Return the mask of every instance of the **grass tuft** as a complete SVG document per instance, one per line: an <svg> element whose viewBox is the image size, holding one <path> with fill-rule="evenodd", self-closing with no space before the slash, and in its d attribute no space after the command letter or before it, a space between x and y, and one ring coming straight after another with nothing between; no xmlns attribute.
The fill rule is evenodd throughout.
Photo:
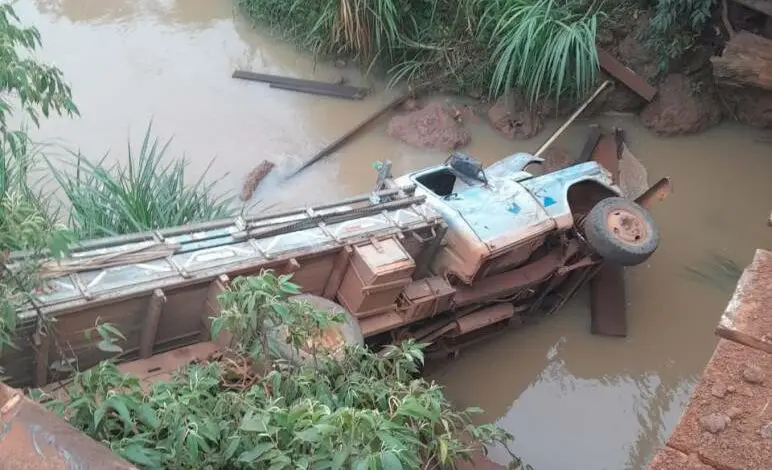
<svg viewBox="0 0 772 470"><path fill-rule="evenodd" d="M165 159L171 139L162 145L157 138L151 138L151 129L149 125L138 153L128 144L128 162L123 166L116 164L111 167L105 167L106 156L95 164L78 152L72 154L75 161L70 163L72 172L48 162L54 177L63 190L70 205L69 224L79 238L93 238L176 226L194 222L206 221L233 215L231 204L232 198L214 193L214 185L218 182L204 183L209 167L193 185L185 185L187 161L183 158L175 159L168 163Z"/></svg>
<svg viewBox="0 0 772 470"><path fill-rule="evenodd" d="M597 79L598 63L595 42L599 10L585 0L467 0L452 2L436 0L240 0L242 7L255 22L267 26L284 38L319 56L346 56L359 61L369 71L376 69L385 72L390 86L403 82L421 85L430 82L447 91L461 92L489 88L493 95L499 95L511 88L521 89L533 100L546 96L580 98L587 93Z"/></svg>
<svg viewBox="0 0 772 470"><path fill-rule="evenodd" d="M492 95L500 95L510 89L523 89L531 103L550 95L557 101L563 96L578 98L585 96L596 82L599 66L595 42L597 30L598 12L591 9L581 11L569 4L552 0L529 1L525 0L471 0L481 8L479 35L487 39L492 52L491 56L493 72L490 88Z"/></svg>

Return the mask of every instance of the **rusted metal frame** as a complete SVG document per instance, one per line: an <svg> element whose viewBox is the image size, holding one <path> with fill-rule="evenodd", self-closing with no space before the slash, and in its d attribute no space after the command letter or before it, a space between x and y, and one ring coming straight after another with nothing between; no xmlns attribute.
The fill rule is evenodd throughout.
<svg viewBox="0 0 772 470"><path fill-rule="evenodd" d="M42 406L25 397L22 392L0 384L0 467L7 470L44 469L77 469L98 468L108 470L137 470L135 466L120 458L108 448L93 440L68 424L64 420Z"/></svg>
<svg viewBox="0 0 772 470"><path fill-rule="evenodd" d="M179 265L174 259L172 253L168 256L164 258L167 262L177 274L184 278L189 278L193 276ZM163 234L156 230L152 232L154 238L157 242L161 243L165 242L165 238Z"/></svg>
<svg viewBox="0 0 772 470"><path fill-rule="evenodd" d="M33 343L35 346L35 370L34 383L35 387L42 387L48 383L48 379L50 356L51 338L48 332L42 330L44 329L39 327L33 336Z"/></svg>
<svg viewBox="0 0 772 470"><path fill-rule="evenodd" d="M650 209L653 204L667 198L672 191L671 181L667 176L659 180L635 200L636 203L645 208Z"/></svg>
<svg viewBox="0 0 772 470"><path fill-rule="evenodd" d="M352 255L353 253L353 247L347 243L339 252L327 283L324 288L322 296L331 300L333 300L340 286Z"/></svg>
<svg viewBox="0 0 772 470"><path fill-rule="evenodd" d="M223 274L210 283L204 307L201 312L201 332L200 341L203 342L212 340L211 331L211 317L219 316L220 313L218 297L221 292L227 289L230 284L230 279L227 275Z"/></svg>
<svg viewBox="0 0 772 470"><path fill-rule="evenodd" d="M71 253L79 253L96 249L114 247L126 244L143 242L157 239L155 233L167 238L187 234L193 232L202 232L226 228L234 224L234 220L229 218L206 222L191 223L179 226L151 231L107 237L76 242L69 247ZM265 215L252 216L244 218L247 226L259 222L276 218L301 214L305 212L305 208L301 208ZM330 203L312 206L315 211L319 211L336 207L368 201L371 195L360 195ZM406 186L385 189L376 193L380 197L396 196L401 194L412 195L415 191L415 184ZM28 258L32 253L25 251L14 251L8 256L11 261L23 258Z"/></svg>
<svg viewBox="0 0 772 470"><path fill-rule="evenodd" d="M547 316L552 314L564 306L576 293L581 287L591 280L596 273L601 269L602 265L603 264L597 263L583 269L575 278L575 282L572 284L568 284L566 295L557 292L560 297L560 301L547 312Z"/></svg>
<svg viewBox="0 0 772 470"><path fill-rule="evenodd" d="M651 102L657 93L657 89L644 80L642 77L627 67L602 48L596 47L600 67L615 78L619 80L636 93L647 101Z"/></svg>
<svg viewBox="0 0 772 470"><path fill-rule="evenodd" d="M317 252L312 252L307 249L303 250L297 250L284 253L277 258L265 259L250 259L233 263L225 263L221 265L201 269L194 272L192 277L181 279L175 277L159 280L156 287L163 289L172 288L181 288L203 283L209 283L225 271L231 276L241 274L255 269L275 267L293 257L300 259L305 255L321 256L337 251L339 247L333 246ZM109 291L102 293L91 302L88 306L98 306L123 300L127 300L151 294L147 289L133 287L128 294L120 294L121 291ZM65 315L77 310L82 307L82 300L67 300L60 302L52 303L41 306L43 313L54 312L57 316L61 314ZM356 244L368 241L366 236L357 236L347 240L347 244ZM419 224L410 228L410 231L428 227L428 225ZM385 237L394 235L395 229L380 234Z"/></svg>
<svg viewBox="0 0 772 470"><path fill-rule="evenodd" d="M602 132L600 128L597 124L589 125L590 132L580 153L577 159L577 163L582 163L586 162L590 160L593 152L597 146L598 142L602 135Z"/></svg>
<svg viewBox="0 0 772 470"><path fill-rule="evenodd" d="M443 242L447 233L448 227L445 222L441 222L437 227L431 227L435 234L434 238L429 245L424 247L423 251L420 257L416 262L415 279L421 279L430 275L431 265L432 261L440 251Z"/></svg>
<svg viewBox="0 0 772 470"><path fill-rule="evenodd" d="M162 289L155 289L152 294L148 303L148 307L145 319L145 323L140 337L139 352L140 359L145 359L153 355L153 348L156 338L158 326L163 309L163 305L167 299Z"/></svg>

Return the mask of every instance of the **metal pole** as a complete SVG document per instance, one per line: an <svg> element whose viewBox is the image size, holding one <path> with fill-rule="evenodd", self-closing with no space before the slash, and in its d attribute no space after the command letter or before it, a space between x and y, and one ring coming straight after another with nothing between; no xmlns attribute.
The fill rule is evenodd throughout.
<svg viewBox="0 0 772 470"><path fill-rule="evenodd" d="M589 104L593 102L607 86L611 84L611 80L607 80L602 83L590 97L572 114L562 126L535 152L534 156L538 157L553 143L557 140L557 139L589 105Z"/></svg>

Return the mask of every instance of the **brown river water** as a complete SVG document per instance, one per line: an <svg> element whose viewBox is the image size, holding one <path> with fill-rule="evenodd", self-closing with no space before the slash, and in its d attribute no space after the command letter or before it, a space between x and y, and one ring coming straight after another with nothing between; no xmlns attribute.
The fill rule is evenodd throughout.
<svg viewBox="0 0 772 470"><path fill-rule="evenodd" d="M662 232L662 246L649 262L627 272L629 335L625 340L590 336L587 296L579 296L559 314L534 326L503 334L463 352L458 359L440 364L432 374L458 406L481 406L486 412L479 419L498 423L517 437L511 449L538 470L644 468L674 426L691 390L716 345L713 329L732 291L732 282L715 285L695 277L688 269L705 265L717 253L744 267L757 247L772 248L772 236L765 223L772 204L772 145L755 141L760 132L728 123L695 137L663 139L652 136L632 118L606 117L592 122L625 127L632 151L648 168L651 180L670 175L676 192L653 211ZM292 47L255 32L227 0L38 0L15 3L22 20L40 28L44 43L40 56L62 68L73 89L82 118L48 120L36 134L42 140L78 149L95 158L110 150L113 160L125 159L127 138L138 145L151 118L156 136L173 139L171 152L189 158L191 177L198 176L215 157L211 176L225 175L219 186L238 193L245 175L265 157L279 163L279 170L259 189L260 207L308 204L368 191L375 179L374 160L392 159L396 173L438 163L445 154L418 151L387 138L383 121L331 157L284 186L277 185L282 172L304 160L390 100L388 93L350 102L270 89L266 84L233 80L230 76L235 68L330 81L344 74L355 83L366 83L354 70L341 70L315 62ZM487 164L516 151L534 151L560 123L553 123L533 141L505 141L483 123L472 124L473 142L467 151ZM578 151L589 121L579 121L558 142L562 147ZM505 452L492 448L492 458L504 462Z"/></svg>

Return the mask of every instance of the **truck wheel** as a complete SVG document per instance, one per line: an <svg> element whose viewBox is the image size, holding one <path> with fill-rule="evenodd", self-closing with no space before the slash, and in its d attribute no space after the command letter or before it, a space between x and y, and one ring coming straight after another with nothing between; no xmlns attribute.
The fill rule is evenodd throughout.
<svg viewBox="0 0 772 470"><path fill-rule="evenodd" d="M587 216L584 223L584 232L588 243L597 253L607 261L625 266L631 266L639 264L647 260L657 249L659 242L660 234L650 213L644 208L632 201L621 197L609 197L598 202L592 209Z"/></svg>
<svg viewBox="0 0 772 470"><path fill-rule="evenodd" d="M309 302L314 308L329 312L341 313L344 317L342 323L332 323L322 333L321 340L317 339L317 353L326 352L338 359L342 358L345 346L364 346L364 338L356 318L344 308L337 303L323 297L307 294L293 295L290 300ZM286 342L287 336L286 327L281 326L274 329L269 336L270 349L273 356L284 359L295 365L299 365L303 363L313 363L313 348L309 341L307 345L298 350Z"/></svg>

